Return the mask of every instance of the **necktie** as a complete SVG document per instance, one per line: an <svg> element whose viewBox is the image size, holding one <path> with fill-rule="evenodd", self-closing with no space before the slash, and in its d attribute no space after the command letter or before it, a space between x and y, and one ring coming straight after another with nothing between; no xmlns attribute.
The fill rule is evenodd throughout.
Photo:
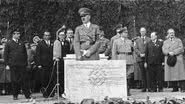
<svg viewBox="0 0 185 104"><path fill-rule="evenodd" d="M143 43L145 43L145 41L144 37L142 37Z"/></svg>
<svg viewBox="0 0 185 104"><path fill-rule="evenodd" d="M69 38L69 42L71 45L71 38Z"/></svg>
<svg viewBox="0 0 185 104"><path fill-rule="evenodd" d="M64 45L64 41L62 40L61 44L62 42L62 45Z"/></svg>
<svg viewBox="0 0 185 104"><path fill-rule="evenodd" d="M50 42L48 41L47 40L47 45L50 46Z"/></svg>
<svg viewBox="0 0 185 104"><path fill-rule="evenodd" d="M85 27L88 28L88 26L89 25L85 24Z"/></svg>
<svg viewBox="0 0 185 104"><path fill-rule="evenodd" d="M153 42L156 47L156 42L154 40Z"/></svg>
<svg viewBox="0 0 185 104"><path fill-rule="evenodd" d="M173 38L170 38L171 41L173 41Z"/></svg>

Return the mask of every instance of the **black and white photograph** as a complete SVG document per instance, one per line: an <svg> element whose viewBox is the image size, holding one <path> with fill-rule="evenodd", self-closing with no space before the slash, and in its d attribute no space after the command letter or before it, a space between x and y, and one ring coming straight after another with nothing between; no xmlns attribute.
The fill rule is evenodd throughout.
<svg viewBox="0 0 185 104"><path fill-rule="evenodd" d="M185 104L185 13L185 0L0 0L0 104Z"/></svg>

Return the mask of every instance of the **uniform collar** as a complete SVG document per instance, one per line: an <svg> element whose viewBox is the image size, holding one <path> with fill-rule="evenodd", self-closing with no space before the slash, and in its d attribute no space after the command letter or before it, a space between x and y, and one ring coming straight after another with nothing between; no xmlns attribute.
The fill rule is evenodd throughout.
<svg viewBox="0 0 185 104"><path fill-rule="evenodd" d="M89 28L91 24L91 22L89 22L83 25L88 28Z"/></svg>

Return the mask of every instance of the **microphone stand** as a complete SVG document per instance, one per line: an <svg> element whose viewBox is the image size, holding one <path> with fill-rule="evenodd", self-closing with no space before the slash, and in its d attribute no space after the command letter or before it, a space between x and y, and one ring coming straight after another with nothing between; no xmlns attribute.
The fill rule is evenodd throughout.
<svg viewBox="0 0 185 104"><path fill-rule="evenodd" d="M57 95L57 103L54 104L59 104L60 95L59 92L60 90L59 89L60 85L59 80L59 60L55 60L57 65L57 69L56 67L57 71L56 69L57 79L56 78L57 81L52 91L49 96L53 95L52 94L55 90L56 88L57 92L56 90L57 94L56 97Z"/></svg>
<svg viewBox="0 0 185 104"><path fill-rule="evenodd" d="M60 59L56 59L55 61L57 65L57 72L56 70L57 76L57 81L52 91L49 96L51 96L51 95L56 88L57 90L57 103L54 104L59 104L60 94L59 96L59 92L60 88L59 90L60 85L59 80L59 65ZM62 27L57 30L56 35L56 39L58 39L58 35L60 31L61 30L66 28L64 24Z"/></svg>

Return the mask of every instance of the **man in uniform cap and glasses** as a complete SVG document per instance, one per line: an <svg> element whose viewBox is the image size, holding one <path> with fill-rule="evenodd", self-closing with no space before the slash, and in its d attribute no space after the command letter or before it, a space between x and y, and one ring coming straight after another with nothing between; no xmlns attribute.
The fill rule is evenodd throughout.
<svg viewBox="0 0 185 104"><path fill-rule="evenodd" d="M126 60L126 65L127 81L128 95L130 95L129 89L131 77L132 73L134 72L133 67L134 62L133 53L133 47L134 47L131 40L129 39L128 38L128 31L126 27L125 27L121 29L120 28L119 34L120 32L120 37L115 40L114 40L112 48L112 60Z"/></svg>
<svg viewBox="0 0 185 104"><path fill-rule="evenodd" d="M108 50L105 54L107 57L108 55L110 60L112 56L110 55L112 55L111 52L114 40L115 40L119 38L120 38L120 32L123 32L121 30L123 29L122 24L119 24L115 26L114 30L116 31L116 35L111 38L110 43L108 49Z"/></svg>
<svg viewBox="0 0 185 104"><path fill-rule="evenodd" d="M77 60L98 60L99 58L98 50L100 46L100 43L96 40L98 40L99 28L99 26L91 23L90 21L91 17L91 10L87 8L80 8L79 11L78 11L81 17L81 20L83 24L77 27L76 27L75 31L74 40L74 47Z"/></svg>

